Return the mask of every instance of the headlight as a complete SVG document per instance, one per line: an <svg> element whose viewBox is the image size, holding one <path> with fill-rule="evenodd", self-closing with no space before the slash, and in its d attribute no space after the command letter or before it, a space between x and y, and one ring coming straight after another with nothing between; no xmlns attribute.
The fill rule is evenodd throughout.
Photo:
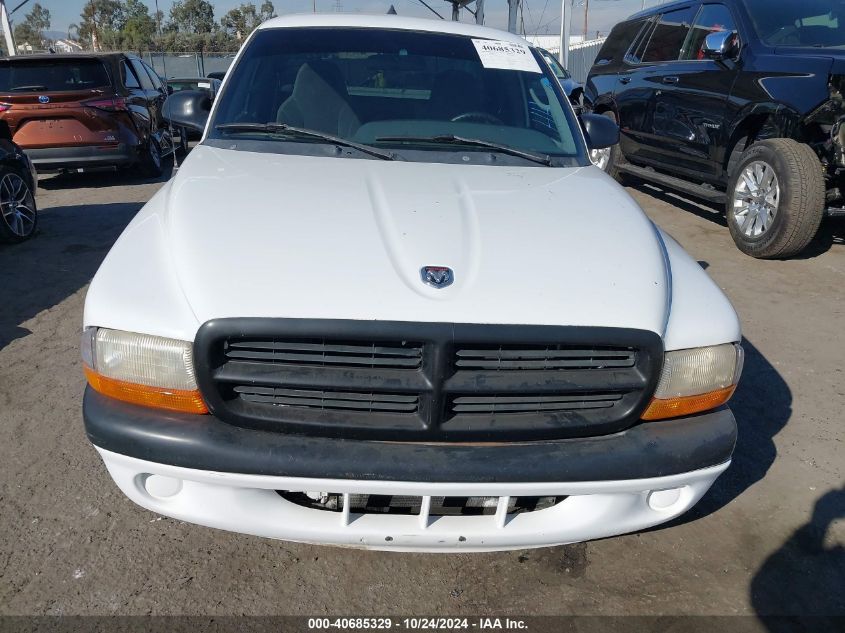
<svg viewBox="0 0 845 633"><path fill-rule="evenodd" d="M653 399L642 416L643 420L654 420L687 415L712 409L721 405L728 401L736 388L743 366L743 350L739 344L725 344L721 345L666 352L662 372Z"/></svg>
<svg viewBox="0 0 845 633"><path fill-rule="evenodd" d="M190 413L207 413L207 408L199 392L194 374L191 343L167 338L102 328L88 328L83 332L81 347L85 374L91 387L100 393L126 402Z"/></svg>

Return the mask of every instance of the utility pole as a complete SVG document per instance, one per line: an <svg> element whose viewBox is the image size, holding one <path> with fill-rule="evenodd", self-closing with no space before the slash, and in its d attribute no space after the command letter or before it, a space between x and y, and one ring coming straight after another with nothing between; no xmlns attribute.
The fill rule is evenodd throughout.
<svg viewBox="0 0 845 633"><path fill-rule="evenodd" d="M9 13L4 0L0 0L0 26L2 26L7 49L7 54L10 56L16 56L16 48L9 17Z"/></svg>
<svg viewBox="0 0 845 633"><path fill-rule="evenodd" d="M589 0L585 0L584 5L585 6L584 11L584 19L583 38L586 42L588 38L588 18L589 4Z"/></svg>
<svg viewBox="0 0 845 633"><path fill-rule="evenodd" d="M561 16L560 47L559 60L564 69L568 68L569 50L569 41L570 37L572 12L574 0L562 0Z"/></svg>
<svg viewBox="0 0 845 633"><path fill-rule="evenodd" d="M518 11L520 0L508 0L509 11L508 18L508 31L512 33L517 33L517 19Z"/></svg>

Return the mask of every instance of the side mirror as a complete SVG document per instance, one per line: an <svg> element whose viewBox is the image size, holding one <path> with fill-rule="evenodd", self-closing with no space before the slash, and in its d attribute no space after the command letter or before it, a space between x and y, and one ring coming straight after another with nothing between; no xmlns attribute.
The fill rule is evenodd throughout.
<svg viewBox="0 0 845 633"><path fill-rule="evenodd" d="M207 91L185 91L177 92L167 97L162 109L162 115L164 119L176 126L192 129L200 132L204 131L211 107L211 100Z"/></svg>
<svg viewBox="0 0 845 633"><path fill-rule="evenodd" d="M737 36L735 32L731 31L717 31L707 35L701 50L704 57L715 61L720 61L735 58L737 51Z"/></svg>
<svg viewBox="0 0 845 633"><path fill-rule="evenodd" d="M559 80L564 92L571 101L575 103L577 99L572 98L577 96L576 91L581 87L579 83L571 79L567 78L568 79L561 79Z"/></svg>
<svg viewBox="0 0 845 633"><path fill-rule="evenodd" d="M595 114L582 114L580 118L589 149L593 150L611 147L619 142L619 126L612 120L606 116Z"/></svg>
<svg viewBox="0 0 845 633"><path fill-rule="evenodd" d="M174 90L172 86L171 85L167 85L166 87L166 91L167 95L172 95L174 92Z"/></svg>

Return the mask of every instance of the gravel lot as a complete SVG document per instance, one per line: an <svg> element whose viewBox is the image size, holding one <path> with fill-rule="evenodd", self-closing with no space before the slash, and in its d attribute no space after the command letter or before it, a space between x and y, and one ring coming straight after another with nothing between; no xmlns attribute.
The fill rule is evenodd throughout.
<svg viewBox="0 0 845 633"><path fill-rule="evenodd" d="M389 554L284 543L231 534L158 517L132 504L117 490L85 436L81 418L82 375L77 345L86 285L122 228L161 185L112 174L42 177L39 190L40 234L26 245L0 246L0 508L0 614L515 614L845 614L845 461L843 457L845 278L845 221L827 221L817 242L802 260L764 262L745 257L733 246L721 216L710 209L643 185L630 190L650 216L677 238L727 292L743 319L747 367L733 405L741 431L732 467L694 511L672 525L642 533L571 546L521 552L473 555Z"/></svg>

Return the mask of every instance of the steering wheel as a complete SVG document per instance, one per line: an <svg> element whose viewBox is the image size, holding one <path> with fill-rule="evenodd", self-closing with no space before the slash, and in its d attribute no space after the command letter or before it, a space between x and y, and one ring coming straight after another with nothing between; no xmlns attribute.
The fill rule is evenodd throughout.
<svg viewBox="0 0 845 633"><path fill-rule="evenodd" d="M486 123L498 125L502 125L503 123L500 119L490 113L478 111L470 111L458 115L452 118L450 122L465 122Z"/></svg>

